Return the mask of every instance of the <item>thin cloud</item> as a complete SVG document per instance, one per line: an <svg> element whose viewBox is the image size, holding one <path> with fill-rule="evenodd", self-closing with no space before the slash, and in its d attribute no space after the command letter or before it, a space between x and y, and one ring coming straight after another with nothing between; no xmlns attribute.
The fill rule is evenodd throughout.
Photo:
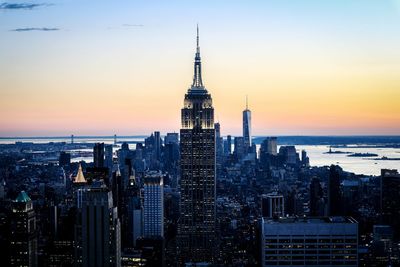
<svg viewBox="0 0 400 267"><path fill-rule="evenodd" d="M0 4L0 10L9 10L32 9L43 6L49 6L52 4L38 3L9 3L5 2Z"/></svg>
<svg viewBox="0 0 400 267"><path fill-rule="evenodd" d="M19 28L10 30L10 31L19 32L36 31L57 31L61 29L57 28L50 28L44 27L40 28L36 27L31 27L29 28Z"/></svg>
<svg viewBox="0 0 400 267"><path fill-rule="evenodd" d="M142 27L145 25L141 24L124 24L121 26L126 27Z"/></svg>

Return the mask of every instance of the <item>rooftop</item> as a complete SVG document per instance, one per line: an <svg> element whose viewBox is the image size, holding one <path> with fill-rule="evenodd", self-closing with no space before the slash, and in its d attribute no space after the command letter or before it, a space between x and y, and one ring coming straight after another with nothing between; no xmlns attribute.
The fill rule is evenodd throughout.
<svg viewBox="0 0 400 267"><path fill-rule="evenodd" d="M25 191L21 191L15 200L15 202L27 202L31 201L30 197L28 195Z"/></svg>
<svg viewBox="0 0 400 267"><path fill-rule="evenodd" d="M281 217L277 219L263 218L263 222L269 224L281 224L296 223L311 224L332 223L358 223L355 219L351 217L336 216L333 216L329 217Z"/></svg>

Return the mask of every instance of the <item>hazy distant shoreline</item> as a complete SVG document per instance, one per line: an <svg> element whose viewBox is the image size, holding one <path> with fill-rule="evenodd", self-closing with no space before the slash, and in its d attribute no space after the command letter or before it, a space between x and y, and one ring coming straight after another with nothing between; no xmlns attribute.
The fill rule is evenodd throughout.
<svg viewBox="0 0 400 267"><path fill-rule="evenodd" d="M395 148L400 148L400 135L396 136L376 136L367 135L363 136L276 136L279 145L328 145L334 147L345 147L349 145L360 147L365 147L386 148L390 147ZM71 140L71 136L33 136L31 137L0 137L0 143L4 143L8 141L13 143L17 141L21 141L32 142L32 140L50 140L54 141L67 142ZM92 136L74 136L74 139L77 143L79 140L92 139L114 139L114 135L107 135L103 136L99 135L94 135ZM118 141L133 139L137 140L146 138L149 135L130 135L117 136ZM255 144L260 144L268 136L256 136L252 138Z"/></svg>

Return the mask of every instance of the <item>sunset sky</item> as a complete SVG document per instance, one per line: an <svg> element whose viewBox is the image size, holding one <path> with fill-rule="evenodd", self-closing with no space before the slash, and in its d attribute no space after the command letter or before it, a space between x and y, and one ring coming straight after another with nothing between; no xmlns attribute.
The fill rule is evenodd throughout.
<svg viewBox="0 0 400 267"><path fill-rule="evenodd" d="M0 1L0 136L109 135L130 135L147 134L155 130L165 132L179 131L181 110L184 95L191 83L195 48L196 23L200 28L200 41L204 84L213 97L216 118L221 124L222 134L241 135L241 120L247 94L253 118L253 135L323 135L400 134L400 0L336 0L332 1L290 0L238 1L233 0L187 1L146 1L142 0L116 1L64 1L42 2Z"/></svg>

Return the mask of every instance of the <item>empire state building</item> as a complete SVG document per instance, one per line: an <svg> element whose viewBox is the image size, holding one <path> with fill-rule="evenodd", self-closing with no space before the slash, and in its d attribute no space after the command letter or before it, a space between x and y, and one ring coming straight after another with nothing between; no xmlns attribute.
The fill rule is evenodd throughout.
<svg viewBox="0 0 400 267"><path fill-rule="evenodd" d="M179 259L181 264L189 263L204 262L212 263L214 260L213 252L215 247L215 237L216 211L215 200L216 194L215 169L216 165L215 142L214 115L211 96L203 85L201 73L201 63L199 43L199 32L197 27L197 47L195 57L193 83L185 95L184 102L184 106L181 111L180 150L181 148L181 174L180 187L181 191L180 206L180 221L178 225L178 247Z"/></svg>

